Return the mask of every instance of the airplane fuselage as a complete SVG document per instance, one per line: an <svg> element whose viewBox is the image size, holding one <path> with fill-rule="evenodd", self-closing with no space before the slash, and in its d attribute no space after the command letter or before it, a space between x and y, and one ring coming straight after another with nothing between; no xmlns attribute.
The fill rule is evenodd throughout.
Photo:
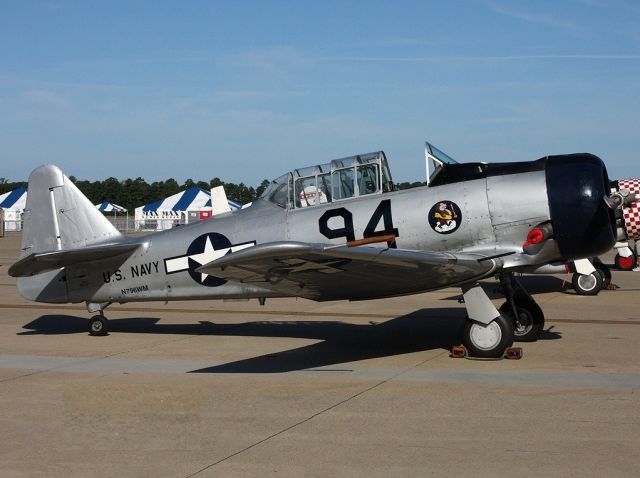
<svg viewBox="0 0 640 478"><path fill-rule="evenodd" d="M397 248L415 250L475 252L488 257L498 244L502 253L507 249L520 252L529 230L537 224L550 219L544 171L539 171L462 182L434 187L424 187L361 197L289 210L259 199L249 208L169 230L133 239L142 244L141 248L121 263L106 261L67 267L66 282L69 300L73 302L86 301L99 303L150 300L274 297L280 295L264 288L227 281L196 272L196 268L223 255L252 245L279 240L341 244L379 234L394 234ZM559 259L557 248L550 247L551 254ZM519 192L523 190L529 191L525 198Z"/></svg>

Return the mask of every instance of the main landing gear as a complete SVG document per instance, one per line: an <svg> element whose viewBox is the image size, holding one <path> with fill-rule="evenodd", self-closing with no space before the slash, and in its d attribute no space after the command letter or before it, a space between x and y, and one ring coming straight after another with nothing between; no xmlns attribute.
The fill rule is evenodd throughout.
<svg viewBox="0 0 640 478"><path fill-rule="evenodd" d="M627 257L621 256L619 252L615 257L614 261L617 268L624 271L630 271L634 269L637 265L636 255L631 255Z"/></svg>
<svg viewBox="0 0 640 478"><path fill-rule="evenodd" d="M576 271L573 275L572 280L572 286L578 295L597 295L600 291L600 290L608 288L611 282L612 276L610 268L603 263L597 258L593 258L591 262L595 270L587 274L582 274Z"/></svg>
<svg viewBox="0 0 640 478"><path fill-rule="evenodd" d="M103 312L104 310L111 303L89 303L89 301L86 305L89 312L94 313L98 312L98 315L93 316L88 322L88 330L90 335L95 336L104 336L108 334L108 321Z"/></svg>
<svg viewBox="0 0 640 478"><path fill-rule="evenodd" d="M462 341L470 356L484 358L499 358L503 356L507 348L511 347L514 341L514 328L510 321L504 315L500 315L487 324L480 323L469 318L465 322L462 332Z"/></svg>
<svg viewBox="0 0 640 478"><path fill-rule="evenodd" d="M517 281L512 274L503 274L500 278L501 289L508 300L497 310L478 283L463 288L463 296L468 315L462 330L462 341L470 356L485 358L501 358L514 341L529 342L536 340L544 326L544 315L541 309L535 301Z"/></svg>
<svg viewBox="0 0 640 478"><path fill-rule="evenodd" d="M512 321L514 328L514 337L516 342L535 342L544 326L544 315L541 308L511 273L500 276L501 289L507 300L501 306L499 310Z"/></svg>
<svg viewBox="0 0 640 478"><path fill-rule="evenodd" d="M108 334L108 321L105 316L101 315L94 315L89 321L88 326L89 334L93 336L104 336Z"/></svg>

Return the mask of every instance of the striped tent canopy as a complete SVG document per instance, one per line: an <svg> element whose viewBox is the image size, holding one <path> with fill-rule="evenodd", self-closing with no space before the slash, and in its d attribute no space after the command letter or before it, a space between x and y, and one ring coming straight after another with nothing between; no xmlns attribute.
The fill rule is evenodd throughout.
<svg viewBox="0 0 640 478"><path fill-rule="evenodd" d="M100 204L95 205L98 210L102 212L106 212L125 213L127 212L127 209L123 207L108 201L104 201Z"/></svg>
<svg viewBox="0 0 640 478"><path fill-rule="evenodd" d="M164 199L159 200L143 206L136 208L136 214L141 213L148 215L159 214L165 212L175 213L198 210L211 206L211 192L197 187L193 187ZM233 210L241 208L241 205L232 201L228 201L230 208Z"/></svg>
<svg viewBox="0 0 640 478"><path fill-rule="evenodd" d="M165 199L160 200L135 208L135 216L136 228L148 230L149 228L159 230L167 229L179 224L183 224L188 222L189 215L198 212L211 208L211 192L197 187L193 187L180 193L171 196ZM233 210L240 209L241 205L231 201L227 201L230 209Z"/></svg>
<svg viewBox="0 0 640 478"><path fill-rule="evenodd" d="M4 226L6 231L19 231L22 227L22 213L26 206L27 194L26 188L22 187L0 195L0 207L4 212Z"/></svg>
<svg viewBox="0 0 640 478"><path fill-rule="evenodd" d="M22 187L1 195L0 196L0 208L7 210L16 211L22 211L26 206L27 192L26 188Z"/></svg>

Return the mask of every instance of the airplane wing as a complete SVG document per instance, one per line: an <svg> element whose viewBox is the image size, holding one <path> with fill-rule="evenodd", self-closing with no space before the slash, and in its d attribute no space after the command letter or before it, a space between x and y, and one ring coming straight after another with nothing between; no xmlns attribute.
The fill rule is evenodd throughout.
<svg viewBox="0 0 640 478"><path fill-rule="evenodd" d="M9 275L13 277L26 277L78 263L98 261L123 256L129 255L142 244L136 243L134 244L108 244L89 246L78 249L71 249L37 253L33 253L21 259L12 265L9 269Z"/></svg>
<svg viewBox="0 0 640 478"><path fill-rule="evenodd" d="M296 242L273 242L255 246L230 254L199 267L196 271L222 278L259 286L288 295L307 298L319 301L344 299L359 300L373 297L402 295L414 292L432 290L477 279L491 274L498 267L495 261L479 255L417 251L363 246L352 247Z"/></svg>

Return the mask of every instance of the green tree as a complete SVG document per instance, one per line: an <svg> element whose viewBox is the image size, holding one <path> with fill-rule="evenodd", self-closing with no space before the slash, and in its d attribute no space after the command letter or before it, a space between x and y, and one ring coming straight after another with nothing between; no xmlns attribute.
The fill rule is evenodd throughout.
<svg viewBox="0 0 640 478"><path fill-rule="evenodd" d="M195 186L195 181L194 183L193 179L187 179L183 185L182 187L184 190L192 188Z"/></svg>

